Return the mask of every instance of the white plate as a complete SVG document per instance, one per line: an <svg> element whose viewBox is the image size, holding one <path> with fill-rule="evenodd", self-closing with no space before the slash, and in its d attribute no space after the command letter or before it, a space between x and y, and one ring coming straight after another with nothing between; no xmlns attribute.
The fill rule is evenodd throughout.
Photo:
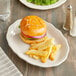
<svg viewBox="0 0 76 76"><path fill-rule="evenodd" d="M60 6L66 2L68 0L60 0L57 2L53 4L45 6L38 5L31 3L27 2L27 0L19 0L20 2L30 8L41 10L46 10L56 8Z"/></svg>
<svg viewBox="0 0 76 76"><path fill-rule="evenodd" d="M6 37L9 45L12 49L14 53L18 55L20 58L29 63L33 65L35 65L41 67L47 68L48 67L54 67L59 65L64 62L67 58L69 52L69 48L68 43L66 39L61 32L57 29L51 24L47 22L46 21L47 27L48 30L47 31L49 37L54 37L55 39L55 43L58 44L60 43L62 46L59 52L57 53L55 61L51 61L48 59L46 63L42 63L40 60L36 60L31 58L23 53L28 50L29 46L29 45L24 43L20 38L19 36L20 32L20 29L18 27L20 24L21 19L19 20L18 20L11 25L10 26L8 29Z"/></svg>

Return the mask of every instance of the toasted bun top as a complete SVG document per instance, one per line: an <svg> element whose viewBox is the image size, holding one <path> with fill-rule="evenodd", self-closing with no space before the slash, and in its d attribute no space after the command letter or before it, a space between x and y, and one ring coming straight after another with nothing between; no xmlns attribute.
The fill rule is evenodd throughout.
<svg viewBox="0 0 76 76"><path fill-rule="evenodd" d="M46 33L46 24L45 23L40 17L36 16L26 16L28 17L24 17L21 22L20 24L21 32L26 35L31 36L38 36L42 35Z"/></svg>

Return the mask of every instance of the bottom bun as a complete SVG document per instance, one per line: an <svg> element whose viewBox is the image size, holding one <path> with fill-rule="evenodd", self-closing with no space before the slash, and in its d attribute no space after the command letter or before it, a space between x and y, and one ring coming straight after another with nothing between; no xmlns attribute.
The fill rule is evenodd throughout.
<svg viewBox="0 0 76 76"><path fill-rule="evenodd" d="M28 44L31 44L38 43L42 42L47 39L46 35L44 38L32 40L29 39L24 37L20 34L20 38L23 39L21 40Z"/></svg>

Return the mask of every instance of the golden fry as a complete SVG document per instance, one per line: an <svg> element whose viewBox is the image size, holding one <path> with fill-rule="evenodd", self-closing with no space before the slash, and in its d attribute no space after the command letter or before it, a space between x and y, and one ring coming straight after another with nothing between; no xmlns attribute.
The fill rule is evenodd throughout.
<svg viewBox="0 0 76 76"><path fill-rule="evenodd" d="M41 62L45 63L49 57L52 50L53 44L50 44L52 45L45 50L46 51L48 52L47 56L43 57L41 57Z"/></svg>
<svg viewBox="0 0 76 76"><path fill-rule="evenodd" d="M43 57L41 57L41 62L44 63L48 60L47 59Z"/></svg>
<svg viewBox="0 0 76 76"><path fill-rule="evenodd" d="M49 60L53 60L51 61L55 60L55 56L58 50L60 49L61 45L60 44L58 45L54 45L52 49L52 53L51 51L49 58L51 59Z"/></svg>
<svg viewBox="0 0 76 76"><path fill-rule="evenodd" d="M33 58L37 60L39 59L39 56L33 55Z"/></svg>
<svg viewBox="0 0 76 76"><path fill-rule="evenodd" d="M42 57L40 56L46 57L48 53L47 51L40 51L34 50L30 50L24 53L28 55L34 55L39 56Z"/></svg>

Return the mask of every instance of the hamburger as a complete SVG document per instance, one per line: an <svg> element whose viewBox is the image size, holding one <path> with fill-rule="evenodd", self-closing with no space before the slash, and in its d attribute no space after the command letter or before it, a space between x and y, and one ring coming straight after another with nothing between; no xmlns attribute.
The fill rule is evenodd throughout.
<svg viewBox="0 0 76 76"><path fill-rule="evenodd" d="M45 40L46 38L46 30L47 32L46 23L45 24L44 20L37 16L27 16L23 18L20 24L21 33L20 36L23 41L30 44L33 43L38 43Z"/></svg>

